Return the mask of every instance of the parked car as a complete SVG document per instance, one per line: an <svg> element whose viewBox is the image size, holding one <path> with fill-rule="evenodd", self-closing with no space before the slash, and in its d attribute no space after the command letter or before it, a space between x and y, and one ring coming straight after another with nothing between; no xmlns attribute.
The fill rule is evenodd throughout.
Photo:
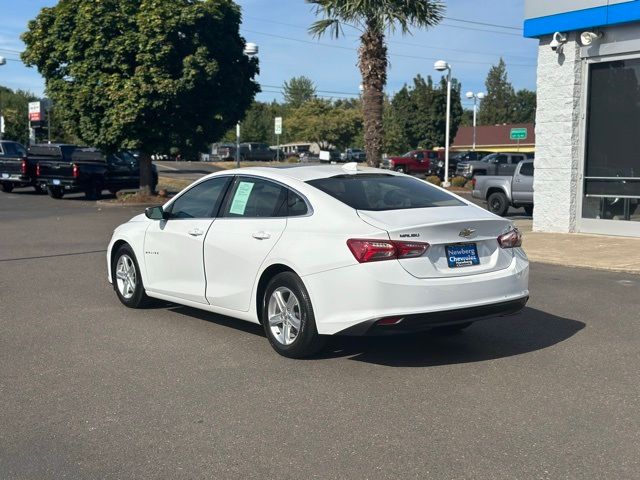
<svg viewBox="0 0 640 480"><path fill-rule="evenodd" d="M105 155L95 149L77 148L71 153L71 159L66 159L56 153L56 147L48 146L29 149L39 154L37 168L38 182L48 193L53 198L60 199L67 193L84 192L87 198L95 200L101 198L103 190L108 190L114 194L123 189L135 189L140 187L140 169L138 160L129 152L124 151L113 155ZM156 165L152 165L152 191L156 188L158 180Z"/></svg>
<svg viewBox="0 0 640 480"><path fill-rule="evenodd" d="M239 147L241 147L240 154L242 161L272 161L276 159L276 152L270 149L269 145L262 143L244 143Z"/></svg>
<svg viewBox="0 0 640 480"><path fill-rule="evenodd" d="M482 176L476 177L473 193L473 197L479 199L486 201L488 210L493 213L500 216L505 216L510 206L517 208L523 207L528 216L533 214L533 190L534 164L533 160L526 160L520 162L517 166L513 176Z"/></svg>
<svg viewBox="0 0 640 480"><path fill-rule="evenodd" d="M326 335L345 334L357 335L414 332L438 327L458 331L483 318L512 314L522 309L528 300L528 260L521 247L521 235L512 223L424 181L406 175L348 164L328 166L305 166L289 169L251 168L214 173L195 182L163 206L152 207L115 230L106 255L108 277L120 302L131 308L143 307L153 297L262 324L268 340L279 354L295 358L309 356L322 348Z"/></svg>
<svg viewBox="0 0 640 480"><path fill-rule="evenodd" d="M236 145L231 143L222 143L218 144L214 144L212 148L211 156L210 157L212 161L226 161L235 160Z"/></svg>
<svg viewBox="0 0 640 480"><path fill-rule="evenodd" d="M525 153L508 153L494 153L489 155L478 161L459 162L457 167L456 174L470 179L476 176L485 175L512 176L519 162L528 158Z"/></svg>
<svg viewBox="0 0 640 480"><path fill-rule="evenodd" d="M27 151L24 146L17 142L1 140L0 143L0 184L2 191L9 193L15 188L29 186L33 186L37 193L45 193L37 183L36 174L36 162L33 158L29 158Z"/></svg>
<svg viewBox="0 0 640 480"><path fill-rule="evenodd" d="M383 160L380 168L392 170L402 173L411 174L433 174L438 170L438 161L444 161L444 151L424 150L412 150L399 157L389 157Z"/></svg>
<svg viewBox="0 0 640 480"><path fill-rule="evenodd" d="M340 155L340 161L347 163L350 162L366 162L366 154L364 150L354 148L350 148Z"/></svg>

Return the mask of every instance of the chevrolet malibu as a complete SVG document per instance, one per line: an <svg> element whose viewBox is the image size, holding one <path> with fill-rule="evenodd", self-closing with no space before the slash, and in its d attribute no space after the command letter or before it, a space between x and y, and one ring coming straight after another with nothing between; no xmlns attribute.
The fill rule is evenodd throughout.
<svg viewBox="0 0 640 480"><path fill-rule="evenodd" d="M280 168L253 168L215 173L195 182L162 207L152 207L116 229L107 252L108 276L120 301L127 307L139 308L156 298L261 324L272 347L285 357L302 358L318 352L329 334L357 335L413 332L436 328L454 330L465 328L477 320L517 313L528 302L528 260L521 246L521 234L510 222L444 190L408 175L358 166L354 163L341 166L315 166Z"/></svg>

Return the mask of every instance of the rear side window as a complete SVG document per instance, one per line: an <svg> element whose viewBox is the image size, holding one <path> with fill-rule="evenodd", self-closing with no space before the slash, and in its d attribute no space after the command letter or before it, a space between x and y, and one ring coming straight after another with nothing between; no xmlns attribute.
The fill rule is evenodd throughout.
<svg viewBox="0 0 640 480"><path fill-rule="evenodd" d="M376 174L359 174L355 175L342 175L334 177L312 180L308 183L344 203L357 210L382 211L453 206L463 206L467 204L447 193L436 188L423 181L412 177Z"/></svg>
<svg viewBox="0 0 640 480"><path fill-rule="evenodd" d="M299 216L303 216L308 214L308 207L304 199L299 195L295 192L288 190L287 211L287 216L292 217Z"/></svg>
<svg viewBox="0 0 640 480"><path fill-rule="evenodd" d="M524 176L533 176L534 174L534 164L531 162L526 162L521 165L520 174Z"/></svg>
<svg viewBox="0 0 640 480"><path fill-rule="evenodd" d="M231 177L219 177L202 182L192 188L180 196L171 206L171 218L178 219L205 218L213 218L216 214L228 185Z"/></svg>
<svg viewBox="0 0 640 480"><path fill-rule="evenodd" d="M26 150L21 144L11 142L7 142L0 145L0 151L4 150L4 154L8 156L26 156L27 154Z"/></svg>
<svg viewBox="0 0 640 480"><path fill-rule="evenodd" d="M279 217L286 216L287 189L273 182L261 179L246 177L240 177L236 182L230 196L225 209L225 217L231 217L258 218Z"/></svg>

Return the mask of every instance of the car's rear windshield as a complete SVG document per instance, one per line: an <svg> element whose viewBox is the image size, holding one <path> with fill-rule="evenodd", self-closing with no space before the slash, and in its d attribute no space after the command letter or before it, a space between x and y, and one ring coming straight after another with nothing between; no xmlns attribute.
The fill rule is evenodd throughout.
<svg viewBox="0 0 640 480"><path fill-rule="evenodd" d="M308 181L309 184L357 210L382 211L455 206L463 206L467 204L447 193L421 180L408 176L403 176L379 174L357 174L353 175L342 175Z"/></svg>

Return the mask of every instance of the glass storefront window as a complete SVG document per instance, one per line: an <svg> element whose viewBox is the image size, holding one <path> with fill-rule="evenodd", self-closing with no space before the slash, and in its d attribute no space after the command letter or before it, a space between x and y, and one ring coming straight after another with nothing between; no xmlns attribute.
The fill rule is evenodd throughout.
<svg viewBox="0 0 640 480"><path fill-rule="evenodd" d="M634 221L640 222L640 58L591 64L588 101L587 136L583 207L582 218Z"/></svg>

